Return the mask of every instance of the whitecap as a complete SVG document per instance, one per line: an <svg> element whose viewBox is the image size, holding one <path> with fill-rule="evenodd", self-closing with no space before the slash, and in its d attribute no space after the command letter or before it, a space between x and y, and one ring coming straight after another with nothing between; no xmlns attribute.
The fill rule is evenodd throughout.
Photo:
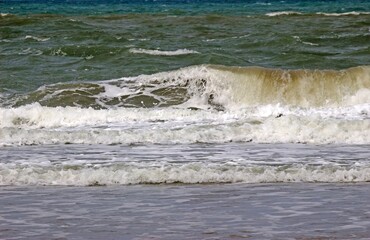
<svg viewBox="0 0 370 240"><path fill-rule="evenodd" d="M190 109L164 108L147 109L143 108L128 108L104 110L85 109L74 107L65 107L49 108L35 104L17 108L0 108L0 145L28 145L73 143L78 144L134 144L138 143L173 144L179 143L183 144L200 143L248 142L252 141L258 143L295 143L328 144L332 143L341 144L370 144L370 111L369 104L355 106L347 108L310 109L294 108L279 106L263 106L235 111L220 112L209 110L199 110L195 111Z"/></svg>
<svg viewBox="0 0 370 240"><path fill-rule="evenodd" d="M25 35L25 39L30 39L42 42L47 41L51 38L46 38L36 37L31 35L27 35L26 37Z"/></svg>
<svg viewBox="0 0 370 240"><path fill-rule="evenodd" d="M228 164L190 163L180 165L164 163L160 166L151 166L150 164L136 163L118 163L108 166L97 164L93 164L75 163L71 165L61 166L55 166L45 161L43 164L36 164L18 165L10 163L0 164L0 185L71 185L78 186L101 185L153 184L163 184L182 183L186 184L213 183L263 183L296 182L349 183L366 182L370 181L370 169L369 165L358 167L355 165L348 167L344 167L331 165L323 166L314 166L299 164L284 167L278 166L261 166L255 165L245 166Z"/></svg>
<svg viewBox="0 0 370 240"><path fill-rule="evenodd" d="M292 11L278 11L280 12L275 12L267 13L266 16L272 17L286 15L300 15L303 13Z"/></svg>
<svg viewBox="0 0 370 240"><path fill-rule="evenodd" d="M320 12L316 13L319 15L330 16L337 16L335 17L342 16L351 16L366 15L370 15L370 12L358 12L352 11L352 12L336 13L328 13Z"/></svg>
<svg viewBox="0 0 370 240"><path fill-rule="evenodd" d="M164 56L175 56L180 55L195 54L199 54L199 52L192 50L184 49L180 49L172 51L153 50L147 49L136 48L132 48L128 50L130 53L141 54L155 55Z"/></svg>

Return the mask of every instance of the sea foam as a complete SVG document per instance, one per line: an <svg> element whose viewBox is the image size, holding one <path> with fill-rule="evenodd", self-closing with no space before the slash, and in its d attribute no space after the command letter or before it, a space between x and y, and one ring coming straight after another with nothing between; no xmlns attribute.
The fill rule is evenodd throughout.
<svg viewBox="0 0 370 240"><path fill-rule="evenodd" d="M370 181L370 170L369 166L356 167L324 166L313 166L300 164L288 166L237 166L225 164L190 163L179 165L165 165L157 167L143 166L135 164L120 164L112 166L91 165L87 166L35 166L29 165L23 166L19 166L12 164L0 164L0 185L72 185L76 186L103 185L152 184L164 184L183 183L187 184L212 183L266 183L289 182L317 182L348 183L365 182Z"/></svg>
<svg viewBox="0 0 370 240"><path fill-rule="evenodd" d="M278 11L280 12L276 12L266 13L266 16L273 17L277 16L290 15L299 15L303 14L301 12L289 11Z"/></svg>
<svg viewBox="0 0 370 240"><path fill-rule="evenodd" d="M35 40L41 42L47 41L51 38L46 38L36 37L31 35L27 35L26 37L25 35L25 39L30 39Z"/></svg>
<svg viewBox="0 0 370 240"><path fill-rule="evenodd" d="M320 12L312 13L308 13L293 11L276 11L278 12L273 12L267 13L264 15L271 17L283 16L306 15L313 15L311 14L317 15L328 16L335 17L346 16L350 16L369 15L370 13L370 12L355 12L357 11L338 13Z"/></svg>
<svg viewBox="0 0 370 240"><path fill-rule="evenodd" d="M112 110L99 110L68 107L49 108L35 105L11 109L0 109L1 116L0 121L0 145L63 144L67 143L88 144L126 144L145 143L149 144L200 143L248 142L267 143L297 143L326 144L331 143L370 144L370 132L369 105L361 105L348 109L318 109L306 110L298 108L288 108L276 106L265 106L237 111L194 110L181 108L137 109L133 108Z"/></svg>
<svg viewBox="0 0 370 240"><path fill-rule="evenodd" d="M129 49L129 52L137 54L146 54L150 55L167 56L173 56L182 55L195 54L199 54L199 52L192 50L184 49L180 49L172 51L155 50L136 48L133 48Z"/></svg>
<svg viewBox="0 0 370 240"><path fill-rule="evenodd" d="M271 69L256 67L233 67L206 65L183 68L178 70L98 82L90 82L66 83L44 86L33 92L20 97L13 106L0 108L0 144L5 145L51 144L68 143L93 144L125 144L144 143L163 144L204 142L209 143L240 142L275 143L298 143L325 144L331 143L370 144L370 73L368 65L338 71L330 70L293 70ZM62 106L67 102L72 102L74 106ZM55 107L58 102L62 105ZM49 101L52 106L48 107Z"/></svg>

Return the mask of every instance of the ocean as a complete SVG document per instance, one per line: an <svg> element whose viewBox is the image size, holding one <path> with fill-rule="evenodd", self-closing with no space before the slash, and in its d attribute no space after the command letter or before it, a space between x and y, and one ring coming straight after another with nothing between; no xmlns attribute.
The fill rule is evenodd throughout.
<svg viewBox="0 0 370 240"><path fill-rule="evenodd" d="M0 239L303 239L370 239L369 189L370 173L370 1L270 0L90 0L2 0L0 4Z"/></svg>

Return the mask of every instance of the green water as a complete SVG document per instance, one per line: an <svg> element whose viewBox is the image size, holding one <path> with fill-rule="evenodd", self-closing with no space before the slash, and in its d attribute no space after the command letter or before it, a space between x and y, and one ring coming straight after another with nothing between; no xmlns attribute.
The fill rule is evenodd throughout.
<svg viewBox="0 0 370 240"><path fill-rule="evenodd" d="M155 14L135 14L87 16L83 15L32 14L30 15L11 15L0 17L0 91L4 93L24 92L34 90L41 86L60 82L106 80L128 76L134 76L176 69L186 66L204 64L215 64L233 66L257 66L292 69L340 69L362 65L368 65L370 61L370 15L327 16L315 14L268 16L264 14L240 16L209 14L190 16ZM185 55L163 56L135 53L131 49L170 51L184 49L199 52Z"/></svg>

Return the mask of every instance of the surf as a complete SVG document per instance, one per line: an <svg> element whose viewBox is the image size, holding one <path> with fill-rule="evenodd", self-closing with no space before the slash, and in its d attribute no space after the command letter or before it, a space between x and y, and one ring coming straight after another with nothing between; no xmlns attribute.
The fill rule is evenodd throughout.
<svg viewBox="0 0 370 240"><path fill-rule="evenodd" d="M258 67L237 67L217 65L197 65L183 68L176 70L132 77L126 77L104 81L94 82L74 82L46 85L32 92L17 96L6 102L8 106L17 107L37 102L43 106L54 107L74 106L83 108L106 109L125 107L141 108L184 107L205 109L210 108L220 110L230 110L272 104L307 108L314 107L343 107L370 103L370 66L361 66L340 70L277 69Z"/></svg>

